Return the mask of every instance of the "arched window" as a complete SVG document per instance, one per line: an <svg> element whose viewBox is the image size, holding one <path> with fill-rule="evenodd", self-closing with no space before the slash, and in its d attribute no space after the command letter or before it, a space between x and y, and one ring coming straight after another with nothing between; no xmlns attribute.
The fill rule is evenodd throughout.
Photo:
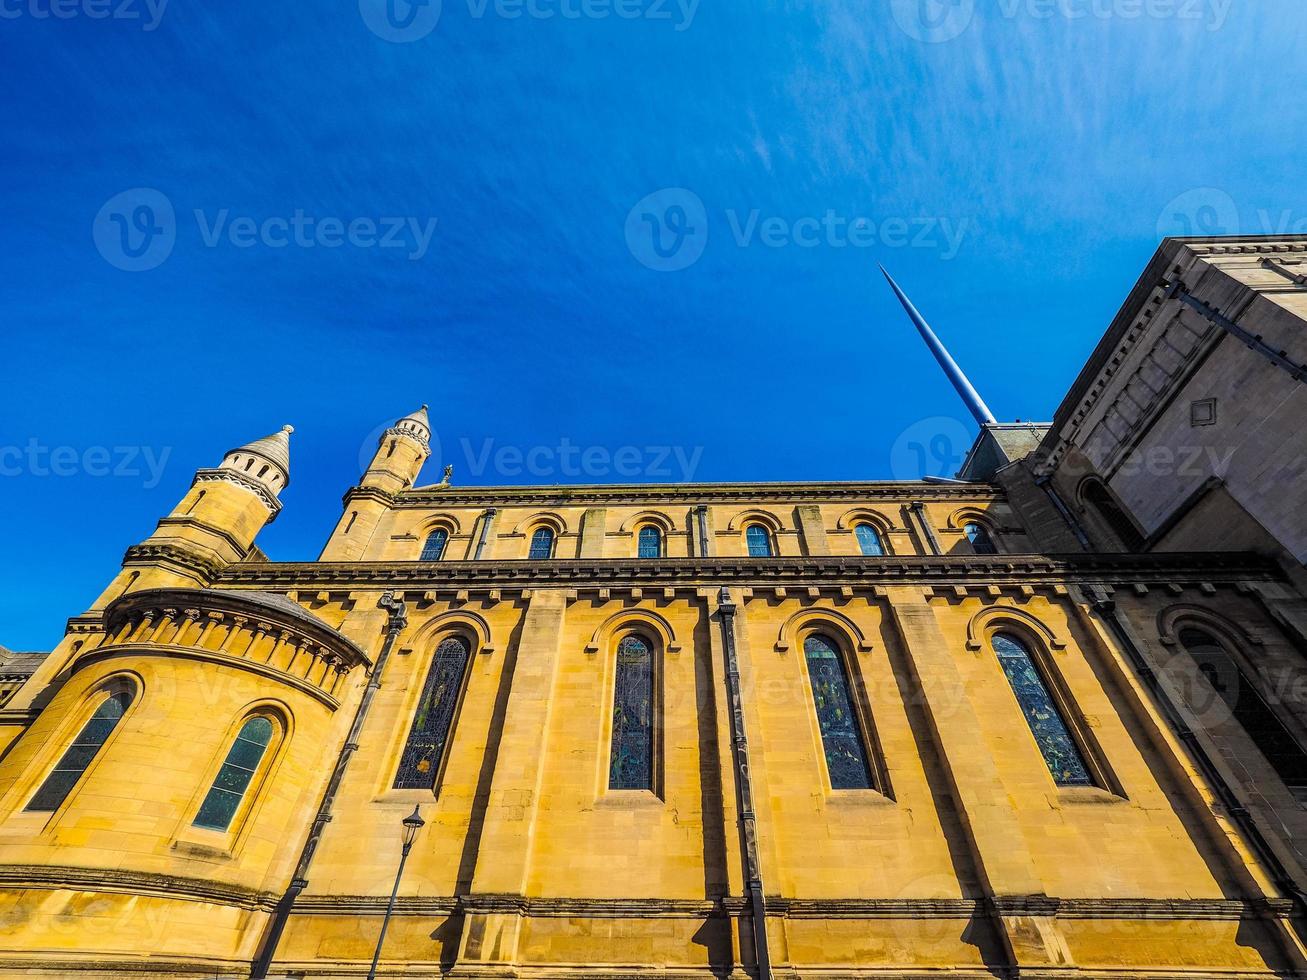
<svg viewBox="0 0 1307 980"><path fill-rule="evenodd" d="M274 722L265 716L257 716L248 719L242 726L193 822L194 826L222 831L228 829L263 758L274 733Z"/></svg>
<svg viewBox="0 0 1307 980"><path fill-rule="evenodd" d="M123 716L132 699L131 692L119 692L110 695L101 703L26 806L26 811L51 812L58 809L94 759Z"/></svg>
<svg viewBox="0 0 1307 980"><path fill-rule="evenodd" d="M861 554L865 556L881 556L885 553L880 536L876 529L870 524L862 523L855 526L855 531Z"/></svg>
<svg viewBox="0 0 1307 980"><path fill-rule="evenodd" d="M420 558L421 561L438 561L442 557L448 541L449 533L445 528L436 528L430 532L425 541Z"/></svg>
<svg viewBox="0 0 1307 980"><path fill-rule="evenodd" d="M1189 627L1180 630L1178 636L1181 644L1196 662L1198 668L1288 787L1301 797L1307 790L1307 755L1299 743L1268 705L1218 640L1203 630Z"/></svg>
<svg viewBox="0 0 1307 980"><path fill-rule="evenodd" d="M1082 491L1082 499L1093 507L1097 514L1119 539L1123 547L1129 551L1139 551L1143 549L1145 540L1131 519L1100 480L1091 478L1085 481Z"/></svg>
<svg viewBox="0 0 1307 980"><path fill-rule="evenodd" d="M751 524L746 529L746 540L749 557L772 557L771 535L766 527L760 524Z"/></svg>
<svg viewBox="0 0 1307 980"><path fill-rule="evenodd" d="M654 696L654 664L652 646L636 634L627 634L620 639L617 649L612 724L609 788L619 790L652 790L654 786L654 744L653 740Z"/></svg>
<svg viewBox="0 0 1307 980"><path fill-rule="evenodd" d="M873 786L864 737L853 703L843 658L837 645L825 636L812 634L804 639L804 650L831 786L836 789L865 789Z"/></svg>
<svg viewBox="0 0 1307 980"><path fill-rule="evenodd" d="M655 525L645 525L640 530L638 536L638 558L662 558L662 536L660 531Z"/></svg>
<svg viewBox="0 0 1307 980"><path fill-rule="evenodd" d="M1073 739L1063 717L1025 644L1010 635L996 633L992 640L994 650L1053 779L1058 785L1079 786L1094 785L1083 755Z"/></svg>
<svg viewBox="0 0 1307 980"><path fill-rule="evenodd" d="M964 526L964 531L973 548L974 553L980 555L990 555L997 554L997 549L987 528L983 525L973 522L969 522Z"/></svg>
<svg viewBox="0 0 1307 980"><path fill-rule="evenodd" d="M462 637L452 636L445 639L438 645L429 670L393 785L397 789L432 789L444 755L462 688L470 653L469 644Z"/></svg>
<svg viewBox="0 0 1307 980"><path fill-rule="evenodd" d="M554 530L548 526L541 526L534 531L531 540L528 558L535 560L548 559L552 557L554 545Z"/></svg>

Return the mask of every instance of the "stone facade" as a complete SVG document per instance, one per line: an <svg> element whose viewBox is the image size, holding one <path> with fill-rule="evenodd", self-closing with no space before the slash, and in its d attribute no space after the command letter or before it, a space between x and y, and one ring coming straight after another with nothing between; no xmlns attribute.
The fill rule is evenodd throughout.
<svg viewBox="0 0 1307 980"><path fill-rule="evenodd" d="M0 712L0 977L363 977L372 961L401 858L401 820L417 807L424 822L405 861L377 975L545 978L979 976L1267 977L1303 974L1307 822L1295 777L1213 689L1219 682L1185 646L1195 628L1220 638L1239 674L1300 744L1307 744L1307 605L1279 551L1207 548L1128 551L1097 527L1088 534L1036 474L1048 456L1004 461L1001 451L1040 443L1025 427L974 453L993 478L973 483L868 482L474 489L416 485L430 437L425 407L387 430L317 562L271 562L254 545L290 478L288 429L234 451L197 481ZM651 772L645 789L610 789L619 641L635 634L651 648ZM453 637L465 645L445 746L421 788L394 788L439 647ZM818 635L836 647L871 788L837 787L807 646ZM1023 644L1087 776L1058 781L995 649L999 634ZM204 816L251 719L264 719L266 736L220 826ZM109 699L123 707L53 806L35 806ZM867 556L858 526L872 527L884 554ZM549 556L528 557L543 528ZM972 544L980 526L994 549Z"/></svg>
<svg viewBox="0 0 1307 980"><path fill-rule="evenodd" d="M1113 549L1136 535L1148 550L1256 551L1278 559L1295 575L1307 559L1307 491L1303 490L1307 466L1307 331L1307 236L1277 236L1249 239L1175 239L1165 242L1143 274L1056 414L1037 456L1060 494L1078 514L1094 547ZM1108 501L1125 515L1114 520L1086 494L1095 485L1105 488Z"/></svg>

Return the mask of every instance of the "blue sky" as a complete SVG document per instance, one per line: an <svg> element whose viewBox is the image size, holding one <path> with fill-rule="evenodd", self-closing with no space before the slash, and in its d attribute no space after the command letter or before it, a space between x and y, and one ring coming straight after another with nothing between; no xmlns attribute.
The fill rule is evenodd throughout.
<svg viewBox="0 0 1307 980"><path fill-rule="evenodd" d="M169 0L0 0L0 47L11 89L0 105L0 247L7 360L0 467L7 530L0 596L0 644L47 649L108 581L121 557L227 448L294 423L292 486L260 543L277 560L315 558L380 426L425 401L457 484L899 478L952 466L964 448L972 426L875 270L884 261L925 313L1001 419L1048 417L1164 233L1307 229L1303 183L1307 8L1297 0L890 0L771 3L675 0L360 0L221 5Z"/></svg>

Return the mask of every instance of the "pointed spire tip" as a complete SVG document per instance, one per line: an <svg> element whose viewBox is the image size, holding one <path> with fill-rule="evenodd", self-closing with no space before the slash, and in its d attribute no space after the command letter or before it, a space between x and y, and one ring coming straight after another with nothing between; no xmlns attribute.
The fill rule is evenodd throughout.
<svg viewBox="0 0 1307 980"><path fill-rule="evenodd" d="M909 318L975 420L981 427L996 422L993 414L916 307L882 265L881 270Z"/></svg>

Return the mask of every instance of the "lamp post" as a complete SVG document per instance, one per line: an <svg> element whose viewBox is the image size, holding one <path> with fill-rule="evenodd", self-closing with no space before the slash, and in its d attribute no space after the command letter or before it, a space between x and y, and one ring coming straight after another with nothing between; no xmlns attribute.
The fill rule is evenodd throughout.
<svg viewBox="0 0 1307 980"><path fill-rule="evenodd" d="M368 980L375 980L377 967L388 925L395 903L400 882L406 861L418 832L426 824L419 814L419 808L416 804L413 813L403 820L403 840L401 857L392 891L383 920L376 948L368 975Z"/></svg>

